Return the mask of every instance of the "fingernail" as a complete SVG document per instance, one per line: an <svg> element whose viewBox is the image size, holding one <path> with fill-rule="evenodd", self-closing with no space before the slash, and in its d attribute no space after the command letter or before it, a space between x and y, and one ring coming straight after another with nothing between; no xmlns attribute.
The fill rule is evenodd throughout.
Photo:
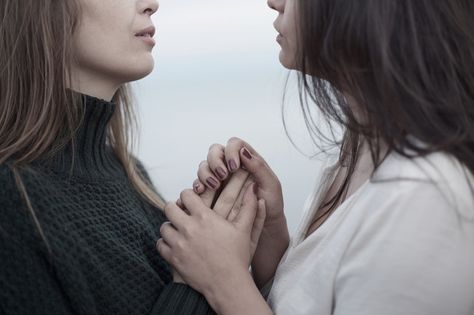
<svg viewBox="0 0 474 315"><path fill-rule="evenodd" d="M223 180L227 175L227 173L223 168L219 167L216 170L216 172L219 178Z"/></svg>
<svg viewBox="0 0 474 315"><path fill-rule="evenodd" d="M209 186L213 189L217 189L215 188L217 187L219 183L214 178L210 177L206 180L206 181Z"/></svg>
<svg viewBox="0 0 474 315"><path fill-rule="evenodd" d="M228 161L228 166L230 171L232 172L236 170L237 170L237 166L236 162L232 159Z"/></svg>
<svg viewBox="0 0 474 315"><path fill-rule="evenodd" d="M252 159L252 155L251 154L248 150L248 149L244 147L242 150L242 154L248 159Z"/></svg>
<svg viewBox="0 0 474 315"><path fill-rule="evenodd" d="M199 193L200 184L198 183L193 186L195 192L198 193Z"/></svg>

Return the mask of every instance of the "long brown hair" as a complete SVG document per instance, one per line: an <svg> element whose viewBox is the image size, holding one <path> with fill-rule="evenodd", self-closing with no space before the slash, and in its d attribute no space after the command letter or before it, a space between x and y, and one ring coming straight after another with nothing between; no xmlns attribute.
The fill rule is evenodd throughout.
<svg viewBox="0 0 474 315"><path fill-rule="evenodd" d="M71 39L78 24L81 10L77 0L56 1L52 0L2 0L0 7L0 164L11 161L15 179L41 235L44 239L39 223L28 198L27 188L23 185L18 169L27 166L33 161L50 156L71 142L82 118L81 106L76 106L81 100L77 94L68 89L68 82L72 82L70 76L74 58ZM164 203L140 174L135 160L130 153L136 123L127 87L123 85L113 98L118 108L111 120L107 136L108 142L115 151L136 191L147 201L157 207L162 208Z"/></svg>
<svg viewBox="0 0 474 315"><path fill-rule="evenodd" d="M310 107L314 102L327 120L343 128L345 135L341 143L340 163L348 167L348 173L342 186L337 194L330 202L333 209L345 194L358 159L358 154L362 138L369 143L375 170L390 152L396 152L406 157L422 156L438 151L449 153L455 157L474 174L474 3L470 0L358 0L298 0L299 49L298 54L299 82L302 107L305 115L310 116ZM312 135L320 138L321 130L307 118ZM359 113L355 112L346 99L347 94L356 101ZM386 144L387 150L381 153L381 143Z"/></svg>

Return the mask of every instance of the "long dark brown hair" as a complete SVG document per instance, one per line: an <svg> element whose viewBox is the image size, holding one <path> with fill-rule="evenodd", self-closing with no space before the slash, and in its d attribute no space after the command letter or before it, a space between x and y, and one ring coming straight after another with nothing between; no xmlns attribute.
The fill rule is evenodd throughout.
<svg viewBox="0 0 474 315"><path fill-rule="evenodd" d="M80 96L68 89L73 61L72 37L78 25L81 11L79 0L1 0L0 7L0 166L8 160L11 164L16 182L39 232L44 239L42 230L28 198L27 189L20 178L19 168L26 167L32 162L49 156L62 148L73 140L82 118ZM133 140L133 131L135 123L134 112L127 85L123 85L117 92L113 99L118 109L112 118L107 135L107 140L121 162L133 186L143 199L160 208L164 206L164 201L153 191L146 179L141 176L135 160L130 152Z"/></svg>
<svg viewBox="0 0 474 315"><path fill-rule="evenodd" d="M299 41L298 61L300 93L304 113L308 117L314 102L327 120L342 126L345 134L341 143L340 163L348 167L348 172L343 185L337 194L330 202L334 208L346 192L357 161L361 139L368 141L375 169L391 151L408 157L423 156L438 150L453 155L474 174L474 1L467 0L299 0L297 4ZM313 135L322 135L318 126L307 121ZM347 100L348 94L358 106L357 114ZM387 150L379 150L383 142Z"/></svg>

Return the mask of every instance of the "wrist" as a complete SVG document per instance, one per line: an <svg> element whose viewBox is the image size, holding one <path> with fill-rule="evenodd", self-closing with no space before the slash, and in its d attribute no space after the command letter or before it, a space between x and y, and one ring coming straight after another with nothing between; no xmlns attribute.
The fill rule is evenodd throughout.
<svg viewBox="0 0 474 315"><path fill-rule="evenodd" d="M249 271L250 270L240 270L240 271L232 273L232 275L225 277L219 277L213 282L211 287L203 289L202 293L213 309L219 314L227 314L231 313L230 310L237 310L239 306L245 299L246 292L253 291L257 288Z"/></svg>
<svg viewBox="0 0 474 315"><path fill-rule="evenodd" d="M282 210L279 214L275 215L267 216L264 224L264 228L271 228L285 226L287 225L287 220L285 215L283 211Z"/></svg>
<svg viewBox="0 0 474 315"><path fill-rule="evenodd" d="M260 237L259 243L255 253L251 264L255 282L258 288L260 288L266 284L274 275L281 259L288 248L290 241L288 228L285 219L274 225L264 228Z"/></svg>
<svg viewBox="0 0 474 315"><path fill-rule="evenodd" d="M186 284L186 283L182 277L173 269L172 274L173 278L173 282L175 283Z"/></svg>
<svg viewBox="0 0 474 315"><path fill-rule="evenodd" d="M249 271L247 270L235 274L229 278L225 279L221 286L214 286L214 288L203 293L206 299L217 314L228 315L239 314L270 314L268 306L257 288Z"/></svg>
<svg viewBox="0 0 474 315"><path fill-rule="evenodd" d="M281 217L277 218L265 223L262 232L261 237L270 239L276 242L285 244L289 242L289 234L287 222L286 218L283 214Z"/></svg>

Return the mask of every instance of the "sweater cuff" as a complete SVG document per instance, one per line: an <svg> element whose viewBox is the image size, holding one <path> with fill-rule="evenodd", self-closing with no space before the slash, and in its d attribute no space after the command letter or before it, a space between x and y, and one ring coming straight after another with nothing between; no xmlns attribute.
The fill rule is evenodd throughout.
<svg viewBox="0 0 474 315"><path fill-rule="evenodd" d="M184 315L193 314L197 315L202 314L215 314L215 313L202 295L187 285L179 283L169 283L163 290L153 308L151 314L169 315Z"/></svg>

